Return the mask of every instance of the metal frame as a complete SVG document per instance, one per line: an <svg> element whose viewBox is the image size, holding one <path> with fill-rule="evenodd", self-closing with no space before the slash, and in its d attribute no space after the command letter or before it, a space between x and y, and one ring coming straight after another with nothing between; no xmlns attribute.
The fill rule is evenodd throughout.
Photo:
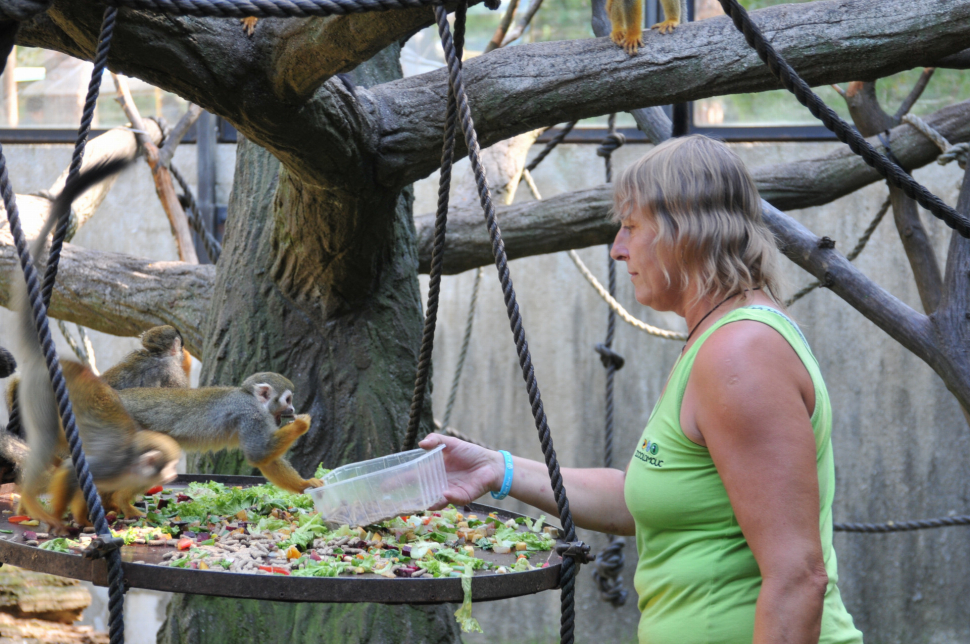
<svg viewBox="0 0 970 644"><path fill-rule="evenodd" d="M211 570L195 570L133 562L140 561L158 561L170 548L136 545L122 547L122 566L127 586L161 591L288 602L416 604L459 603L464 599L460 578L401 578L389 579L371 574L350 577L322 578L263 575ZM91 582L100 586L107 586L107 569L105 560L92 561L77 555L47 551L24 544L24 529L17 524L4 524L14 533L0 535L0 562L32 570ZM552 550L549 556L549 566L526 572L502 574L480 571L472 579L472 595L475 602L499 600L558 588L562 558ZM216 481L229 486L263 484L265 479L251 476L181 475L170 487L179 487L195 481ZM475 503L462 510L484 514L494 512L506 520L524 515ZM492 557L511 557L510 566L516 556L485 554ZM11 502L7 496L0 504L5 506Z"/></svg>
<svg viewBox="0 0 970 644"><path fill-rule="evenodd" d="M6 145L11 144L74 144L77 136L76 128L66 128L0 128L0 144ZM238 137L235 129L220 117L217 117L217 143L236 143ZM183 138L181 144L197 144L197 134L194 124ZM110 127L91 130L91 139L106 132Z"/></svg>

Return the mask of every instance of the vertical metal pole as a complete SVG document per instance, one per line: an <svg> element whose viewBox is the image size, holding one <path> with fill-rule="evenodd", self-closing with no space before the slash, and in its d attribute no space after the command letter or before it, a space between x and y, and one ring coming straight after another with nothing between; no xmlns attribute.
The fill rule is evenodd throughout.
<svg viewBox="0 0 970 644"><path fill-rule="evenodd" d="M15 80L16 58L16 45L11 52L7 59L6 65L2 73L2 105L4 120L4 127L13 128L19 126L19 116L17 86Z"/></svg>
<svg viewBox="0 0 970 644"><path fill-rule="evenodd" d="M197 183L199 215L206 228L211 231L215 230L215 221L216 153L217 137L215 116L204 110L196 122L197 142ZM205 263L212 263L198 235L193 234L195 245L198 256Z"/></svg>
<svg viewBox="0 0 970 644"><path fill-rule="evenodd" d="M690 133L692 120L691 116L692 108L692 102L680 103L672 105L672 136L677 137L684 136ZM682 6L682 22L693 22L695 13L695 0L681 0Z"/></svg>

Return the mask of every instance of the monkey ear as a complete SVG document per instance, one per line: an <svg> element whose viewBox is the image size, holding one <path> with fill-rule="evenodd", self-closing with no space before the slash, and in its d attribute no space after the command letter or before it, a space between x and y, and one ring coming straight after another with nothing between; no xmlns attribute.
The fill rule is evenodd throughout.
<svg viewBox="0 0 970 644"><path fill-rule="evenodd" d="M160 450L154 449L144 452L139 459L139 464L143 466L156 467L161 462L164 457L163 453Z"/></svg>
<svg viewBox="0 0 970 644"><path fill-rule="evenodd" d="M273 393L273 389L271 385L264 383L258 383L253 386L253 391L255 396L261 403L266 404L272 399Z"/></svg>

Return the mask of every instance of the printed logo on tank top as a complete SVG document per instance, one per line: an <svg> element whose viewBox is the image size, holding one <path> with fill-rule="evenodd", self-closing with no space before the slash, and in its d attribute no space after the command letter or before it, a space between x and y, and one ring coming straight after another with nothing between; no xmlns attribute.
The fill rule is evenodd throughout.
<svg viewBox="0 0 970 644"><path fill-rule="evenodd" d="M659 455L660 449L657 443L645 438L635 452L635 457L648 465L662 469L664 461Z"/></svg>

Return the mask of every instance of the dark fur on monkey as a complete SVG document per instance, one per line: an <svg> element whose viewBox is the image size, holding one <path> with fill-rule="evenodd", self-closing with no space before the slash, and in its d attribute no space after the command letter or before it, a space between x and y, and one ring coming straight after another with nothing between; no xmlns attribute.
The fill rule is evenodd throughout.
<svg viewBox="0 0 970 644"><path fill-rule="evenodd" d="M307 415L296 416L291 422L279 427L283 418L293 415L293 384L282 375L266 372L250 376L238 387L205 387L194 389L133 388L117 392L122 402L137 423L146 429L164 433L173 438L187 451L204 451L232 448L240 448L248 462L258 468L271 482L284 489L298 493L312 487L323 486L319 479L303 479L283 456L294 441L308 431L311 418Z"/></svg>
<svg viewBox="0 0 970 644"><path fill-rule="evenodd" d="M142 348L131 352L117 364L102 374L102 379L115 390L119 390L138 387L156 387L185 388L189 387L189 372L191 361L188 353L185 349L182 337L178 330L168 325L150 328L141 335Z"/></svg>
<svg viewBox="0 0 970 644"><path fill-rule="evenodd" d="M16 369L16 362L13 355L9 351L2 347L0 347L0 379L6 378L13 374Z"/></svg>
<svg viewBox="0 0 970 644"><path fill-rule="evenodd" d="M125 509L131 509L130 499L134 494L174 478L180 451L176 442L161 434L141 431L123 407L117 393L87 367L75 361L62 360L61 365L89 468L95 483L102 495L114 495L115 502ZM21 347L21 375L17 393L18 406L29 449L23 465L21 479L21 504L28 514L57 528L62 526L62 514L69 504L77 511L86 510L70 463L60 464L67 447L56 400L22 277L14 276L15 301L18 305L18 323ZM35 268L48 234L60 215L67 211L72 201L90 187L120 170L124 163L112 161L82 172L76 180L68 184L52 204L50 217L31 247ZM49 489L52 495L52 514L39 502L39 495ZM74 518L83 523L86 518L83 514Z"/></svg>

